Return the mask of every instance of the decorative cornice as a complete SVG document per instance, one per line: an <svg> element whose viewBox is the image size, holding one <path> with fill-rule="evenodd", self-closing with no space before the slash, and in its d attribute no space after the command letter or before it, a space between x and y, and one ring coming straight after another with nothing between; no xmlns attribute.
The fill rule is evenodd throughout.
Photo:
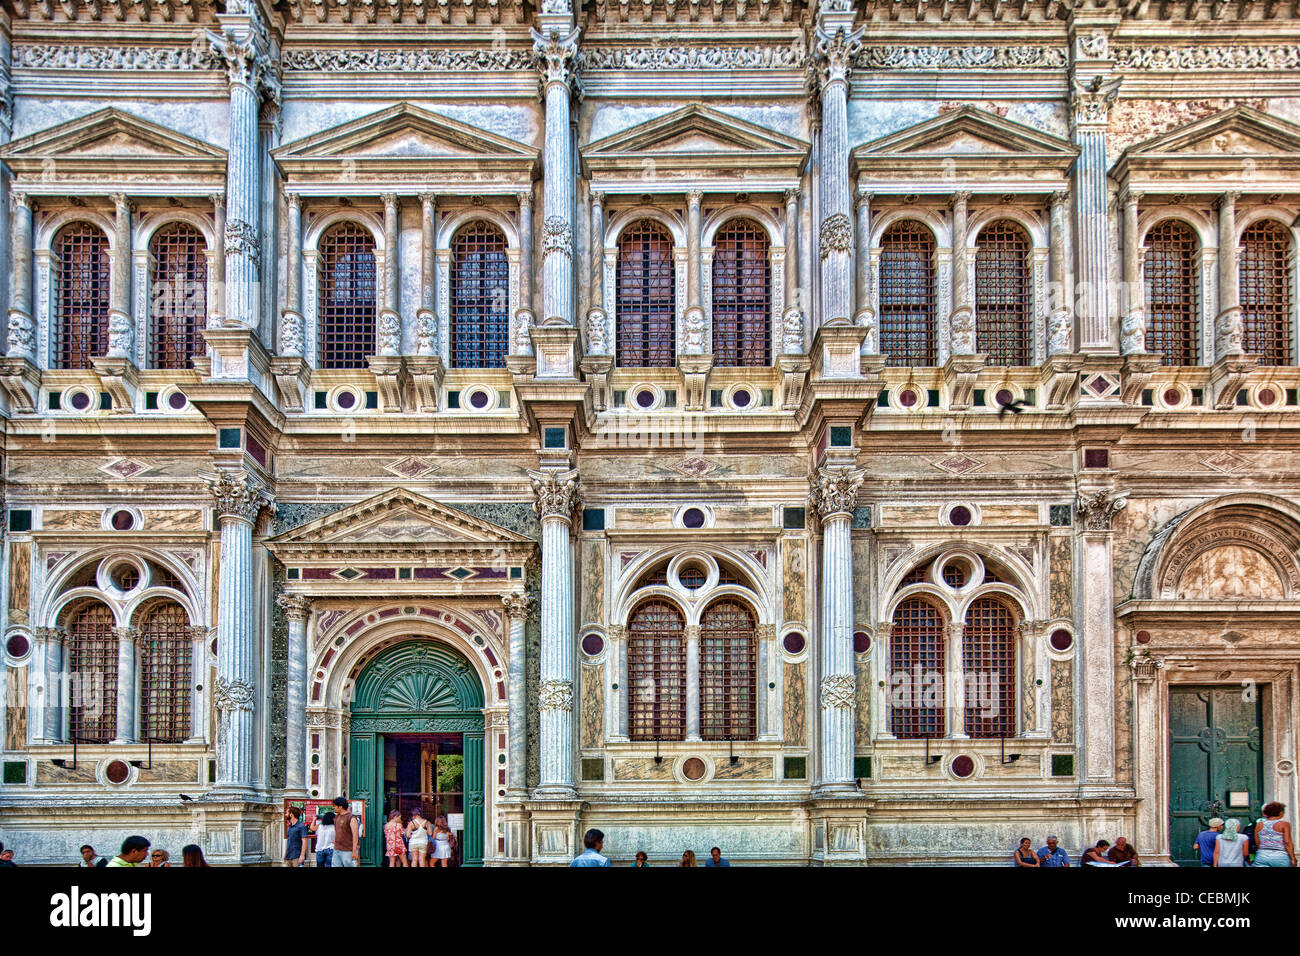
<svg viewBox="0 0 1300 956"><path fill-rule="evenodd" d="M242 680L228 682L221 677L217 677L213 686L213 704L218 711L226 711L233 710L249 712L254 711L254 686L249 682Z"/></svg>
<svg viewBox="0 0 1300 956"><path fill-rule="evenodd" d="M550 470L538 472L529 472L534 498L534 509L540 518L559 517L570 522L576 509L581 506L581 491L579 474L575 469L566 471Z"/></svg>
<svg viewBox="0 0 1300 956"><path fill-rule="evenodd" d="M516 621L522 621L527 617L531 602L531 596L521 593L511 593L502 596L501 600L506 614L512 623Z"/></svg>
<svg viewBox="0 0 1300 956"><path fill-rule="evenodd" d="M695 70L801 70L808 65L808 53L801 43L797 41L785 46L696 47L684 46L667 46L644 48L585 48L576 56L580 70L690 71Z"/></svg>
<svg viewBox="0 0 1300 956"><path fill-rule="evenodd" d="M889 71L918 71L959 69L978 70L1062 69L1068 67L1068 50L1063 46L982 46L978 45L942 46L880 45L861 48L853 57L854 69Z"/></svg>
<svg viewBox="0 0 1300 956"><path fill-rule="evenodd" d="M207 479L208 489L216 500L217 515L222 518L231 517L254 523L263 509L270 509L273 514L275 506L262 484L247 473L218 470L216 477Z"/></svg>
<svg viewBox="0 0 1300 956"><path fill-rule="evenodd" d="M1076 504L1077 515L1085 530L1096 532L1112 531L1115 516L1127 506L1127 497L1123 494L1118 494L1102 489L1089 496L1079 495Z"/></svg>
<svg viewBox="0 0 1300 956"><path fill-rule="evenodd" d="M852 674L836 674L823 678L820 685L820 702L822 709L852 708L855 704L856 681Z"/></svg>
<svg viewBox="0 0 1300 956"><path fill-rule="evenodd" d="M865 469L848 467L826 467L814 471L809 478L811 485L809 503L817 512L822 521L836 514L851 514L856 502L857 491L865 478Z"/></svg>
<svg viewBox="0 0 1300 956"><path fill-rule="evenodd" d="M535 67L535 53L528 49L505 50L473 48L461 49L382 50L378 49L329 50L303 49L286 51L282 56L283 72L374 73L485 72L532 71Z"/></svg>
<svg viewBox="0 0 1300 956"><path fill-rule="evenodd" d="M540 682L538 697L540 711L556 711L567 712L572 711L574 698L571 681L560 679L545 679Z"/></svg>
<svg viewBox="0 0 1300 956"><path fill-rule="evenodd" d="M304 595L292 594L280 594L277 599L278 606L284 610L288 619L297 622L305 622L310 615L312 607L312 600Z"/></svg>

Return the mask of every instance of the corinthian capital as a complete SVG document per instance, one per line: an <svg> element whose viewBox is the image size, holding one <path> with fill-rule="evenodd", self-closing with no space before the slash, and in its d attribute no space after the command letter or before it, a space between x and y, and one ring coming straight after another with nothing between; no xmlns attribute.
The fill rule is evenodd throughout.
<svg viewBox="0 0 1300 956"><path fill-rule="evenodd" d="M249 17L247 26L226 25L220 34L208 29L206 36L210 49L225 62L229 85L247 87L255 93L265 93L272 102L279 102L279 85L274 63L269 53L269 44L265 27L255 6L247 3Z"/></svg>
<svg viewBox="0 0 1300 956"><path fill-rule="evenodd" d="M291 594L281 594L277 599L278 606L284 610L289 621L305 622L310 614L312 605L311 599L303 595Z"/></svg>
<svg viewBox="0 0 1300 956"><path fill-rule="evenodd" d="M1121 80L1117 78L1106 82L1099 74L1086 85L1075 83L1073 98L1072 126L1085 126L1103 127L1108 123L1109 109L1116 100Z"/></svg>
<svg viewBox="0 0 1300 956"><path fill-rule="evenodd" d="M502 596L501 600L507 617L513 622L525 620L532 600L530 596L522 593L510 593Z"/></svg>
<svg viewBox="0 0 1300 956"><path fill-rule="evenodd" d="M545 35L534 29L531 32L534 43L533 49L542 81L545 86L555 83L567 86L574 77L573 63L577 52L577 42L581 28L574 28L567 36L561 37L558 32L553 31Z"/></svg>
<svg viewBox="0 0 1300 956"><path fill-rule="evenodd" d="M66 636L66 630L61 626L56 626L52 627L38 627L33 630L33 636L38 642L46 644L61 644Z"/></svg>
<svg viewBox="0 0 1300 956"><path fill-rule="evenodd" d="M534 509L540 518L560 517L567 521L571 520L575 510L581 506L581 496L580 481L577 469L565 471L551 470L536 472L529 472L534 498Z"/></svg>
<svg viewBox="0 0 1300 956"><path fill-rule="evenodd" d="M855 505L857 492L865 477L865 469L848 467L826 467L814 471L809 478L811 485L809 503L823 521L835 514L851 514Z"/></svg>
<svg viewBox="0 0 1300 956"><path fill-rule="evenodd" d="M1087 531L1113 531L1114 517L1127 506L1127 496L1102 489L1089 496L1079 495L1076 504L1076 511L1081 522Z"/></svg>
<svg viewBox="0 0 1300 956"><path fill-rule="evenodd" d="M124 627L114 627L113 632L118 641L127 643L133 645L140 639L142 633L140 628L133 626L128 626Z"/></svg>
<svg viewBox="0 0 1300 956"><path fill-rule="evenodd" d="M259 481L247 473L219 470L214 478L207 479L209 490L216 500L216 508L220 518L234 517L254 523L264 508L273 511L275 507L268 493Z"/></svg>
<svg viewBox="0 0 1300 956"><path fill-rule="evenodd" d="M853 31L840 27L831 32L825 25L819 23L816 33L817 39L812 52L818 73L817 75L822 89L836 82L847 82L851 71L853 59L862 47L863 28Z"/></svg>

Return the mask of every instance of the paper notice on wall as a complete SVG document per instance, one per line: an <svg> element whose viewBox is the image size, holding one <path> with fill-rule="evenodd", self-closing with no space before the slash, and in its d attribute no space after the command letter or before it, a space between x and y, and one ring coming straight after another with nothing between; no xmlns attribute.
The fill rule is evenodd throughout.
<svg viewBox="0 0 1300 956"><path fill-rule="evenodd" d="M448 815L448 825L451 830L458 831L464 829L464 813L452 813Z"/></svg>

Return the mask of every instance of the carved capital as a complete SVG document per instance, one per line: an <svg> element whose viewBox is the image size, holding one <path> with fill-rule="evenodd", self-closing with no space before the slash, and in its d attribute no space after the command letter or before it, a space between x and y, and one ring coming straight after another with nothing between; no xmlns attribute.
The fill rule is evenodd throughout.
<svg viewBox="0 0 1300 956"><path fill-rule="evenodd" d="M504 610L511 623L520 622L526 618L531 604L531 597L523 593L512 593L501 596Z"/></svg>
<svg viewBox="0 0 1300 956"><path fill-rule="evenodd" d="M224 193L214 193L209 197L214 209L217 214L223 214L226 206Z"/></svg>
<svg viewBox="0 0 1300 956"><path fill-rule="evenodd" d="M1101 532L1113 531L1114 517L1127 506L1127 497L1123 494L1116 494L1104 489L1089 496L1079 495L1076 504L1076 512L1080 522L1086 531Z"/></svg>
<svg viewBox="0 0 1300 956"><path fill-rule="evenodd" d="M26 193L15 191L11 193L11 203L13 211L16 212L21 209L28 211L32 211L34 204L32 197Z"/></svg>
<svg viewBox="0 0 1300 956"><path fill-rule="evenodd" d="M685 640L688 644L692 642L698 642L701 635L701 627L697 624L687 625L683 628L683 635Z"/></svg>
<svg viewBox="0 0 1300 956"><path fill-rule="evenodd" d="M567 87L576 77L573 68L580 28L575 28L567 36L561 37L558 32L553 31L546 35L541 34L535 29L531 31L536 65L539 71L543 85L548 86L558 83Z"/></svg>
<svg viewBox="0 0 1300 956"><path fill-rule="evenodd" d="M1101 76L1095 76L1087 85L1075 84L1072 105L1072 125L1076 127L1080 126L1105 127L1109 119L1109 110L1116 100L1121 80L1116 78L1106 82Z"/></svg>
<svg viewBox="0 0 1300 956"><path fill-rule="evenodd" d="M1238 190L1229 190L1219 195L1214 201L1215 210L1226 207L1235 207L1235 204L1240 200L1242 193Z"/></svg>
<svg viewBox="0 0 1300 956"><path fill-rule="evenodd" d="M259 94L264 93L271 102L279 103L279 81L274 62L267 51L269 45L264 24L256 10L250 7L249 29L237 31L228 26L220 33L208 30L206 36L210 50L225 63L229 86L244 86Z"/></svg>
<svg viewBox="0 0 1300 956"><path fill-rule="evenodd" d="M213 686L213 704L219 712L234 711L252 712L254 708L254 687L251 683L241 680L229 682L218 676Z"/></svg>
<svg viewBox="0 0 1300 956"><path fill-rule="evenodd" d="M251 259L257 265L260 252L260 233L256 226L243 220L227 220L225 231L225 250L226 254L234 253Z"/></svg>
<svg viewBox="0 0 1300 956"><path fill-rule="evenodd" d="M215 500L219 518L235 518L254 523L263 509L270 509L273 514L275 506L262 484L248 473L218 470L216 477L207 479L208 488Z"/></svg>
<svg viewBox="0 0 1300 956"><path fill-rule="evenodd" d="M534 498L534 509L540 518L558 517L571 522L575 511L581 506L581 495L580 480L577 469L565 471L551 470L536 472L529 472Z"/></svg>
<svg viewBox="0 0 1300 956"><path fill-rule="evenodd" d="M859 191L854 194L853 200L855 212L864 208L870 209L870 204L874 197L874 193L867 191Z"/></svg>
<svg viewBox="0 0 1300 956"><path fill-rule="evenodd" d="M297 193L286 193L286 202L289 207L295 210L301 210L302 204L302 196Z"/></svg>
<svg viewBox="0 0 1300 956"><path fill-rule="evenodd" d="M548 679L540 681L539 692L539 711L558 711L567 712L572 711L574 698L573 693L572 682L561 679Z"/></svg>
<svg viewBox="0 0 1300 956"><path fill-rule="evenodd" d="M187 627L187 634L191 642L200 643L206 643L209 636L209 630L206 626L198 625Z"/></svg>
<svg viewBox="0 0 1300 956"><path fill-rule="evenodd" d="M818 24L816 32L817 39L812 52L817 72L815 76L823 90L833 83L840 82L847 83L851 71L853 58L862 50L863 27L853 32L840 27L832 33L822 24Z"/></svg>
<svg viewBox="0 0 1300 956"><path fill-rule="evenodd" d="M521 210L531 210L533 203L533 193L529 190L521 190L516 195L519 206Z"/></svg>
<svg viewBox="0 0 1300 956"><path fill-rule="evenodd" d="M139 641L142 635L140 627L130 626L125 627L114 627L113 630L114 635L119 642L134 645Z"/></svg>
<svg viewBox="0 0 1300 956"><path fill-rule="evenodd" d="M1120 196L1120 201L1123 206L1137 206L1143 198L1143 194L1140 190L1136 190L1132 188L1126 188Z"/></svg>
<svg viewBox="0 0 1300 956"><path fill-rule="evenodd" d="M954 209L966 206L972 196L972 192L968 190L961 190L953 193L950 197L950 207Z"/></svg>
<svg viewBox="0 0 1300 956"><path fill-rule="evenodd" d="M278 606L283 609L288 619L292 622L304 623L310 615L312 607L312 600L307 596L295 594L281 594L277 599Z"/></svg>
<svg viewBox="0 0 1300 956"><path fill-rule="evenodd" d="M1050 202L1053 207L1062 207L1069 201L1069 194L1068 190L1063 189L1052 192Z"/></svg>
<svg viewBox="0 0 1300 956"><path fill-rule="evenodd" d="M418 194L418 198L422 205L426 207L430 207L434 205L436 201L436 193L429 191L423 191Z"/></svg>
<svg viewBox="0 0 1300 956"><path fill-rule="evenodd" d="M66 636L66 629L61 626L55 626L53 627L38 627L33 630L33 635L37 642L48 644L61 644L64 640Z"/></svg>
<svg viewBox="0 0 1300 956"><path fill-rule="evenodd" d="M396 210L399 205L398 196L394 193L383 193L380 197L386 211L390 209Z"/></svg>
<svg viewBox="0 0 1300 956"><path fill-rule="evenodd" d="M856 681L852 674L836 674L823 678L820 685L820 702L822 709L852 708L855 704Z"/></svg>
<svg viewBox="0 0 1300 956"><path fill-rule="evenodd" d="M691 190L686 193L686 198L689 206L693 206L697 207L702 203L704 193L700 190Z"/></svg>
<svg viewBox="0 0 1300 956"><path fill-rule="evenodd" d="M823 521L834 515L841 514L851 514L856 502L857 491L865 478L865 469L848 467L827 467L816 470L809 477L811 486L809 500L809 504Z"/></svg>

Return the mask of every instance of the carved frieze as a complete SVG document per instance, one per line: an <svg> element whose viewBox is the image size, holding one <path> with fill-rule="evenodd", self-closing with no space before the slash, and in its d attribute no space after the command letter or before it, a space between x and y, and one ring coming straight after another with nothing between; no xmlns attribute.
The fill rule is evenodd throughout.
<svg viewBox="0 0 1300 956"><path fill-rule="evenodd" d="M978 45L944 46L879 45L864 47L853 57L854 68L871 70L1008 69L1064 69L1068 64L1068 51L1062 46L984 46Z"/></svg>
<svg viewBox="0 0 1300 956"><path fill-rule="evenodd" d="M54 44L19 44L14 46L12 53L12 68L17 69L172 71L216 70L224 68L223 60L216 52L191 46L175 47L91 46Z"/></svg>
<svg viewBox="0 0 1300 956"><path fill-rule="evenodd" d="M503 50L487 48L458 50L454 49L392 50L368 49L346 50L301 49L285 51L281 60L285 72L322 72L369 73L408 72L412 73L509 71L532 70L535 64L534 52L525 49Z"/></svg>
<svg viewBox="0 0 1300 956"><path fill-rule="evenodd" d="M1117 68L1137 71L1164 72L1181 72L1191 70L1223 70L1227 71L1260 70L1300 70L1300 44L1277 44L1209 45L1197 43L1185 46L1134 46L1116 47L1110 51Z"/></svg>
<svg viewBox="0 0 1300 956"><path fill-rule="evenodd" d="M580 69L641 70L758 70L803 69L808 61L807 51L801 43L796 42L789 45L725 47L658 46L647 48L584 48L578 56Z"/></svg>

